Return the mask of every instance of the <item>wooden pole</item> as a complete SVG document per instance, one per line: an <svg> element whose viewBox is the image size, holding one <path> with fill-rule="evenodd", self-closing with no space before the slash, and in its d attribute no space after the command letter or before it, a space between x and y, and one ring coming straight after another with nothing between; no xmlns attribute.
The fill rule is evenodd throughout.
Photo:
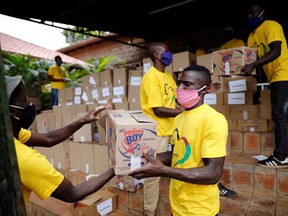
<svg viewBox="0 0 288 216"><path fill-rule="evenodd" d="M0 108L0 215L7 216L26 216L26 210L23 198L22 190L22 186L20 178L15 149L13 138L12 129L9 112L8 105L8 101L6 87L4 72L3 60L1 46L0 49Z"/></svg>

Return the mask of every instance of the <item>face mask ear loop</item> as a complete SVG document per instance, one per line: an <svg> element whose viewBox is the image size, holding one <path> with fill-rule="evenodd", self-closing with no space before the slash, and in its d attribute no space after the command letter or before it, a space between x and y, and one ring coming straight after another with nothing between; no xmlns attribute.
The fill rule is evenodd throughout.
<svg viewBox="0 0 288 216"><path fill-rule="evenodd" d="M198 93L204 89L206 88L207 90L207 86L206 85L204 86L198 90ZM201 93L201 96L198 97L201 97L206 94L204 93L205 94Z"/></svg>
<svg viewBox="0 0 288 216"><path fill-rule="evenodd" d="M206 84L205 86L204 86L198 90L198 92L204 90L202 89L207 88Z"/></svg>
<svg viewBox="0 0 288 216"><path fill-rule="evenodd" d="M258 15L258 19L259 17L262 21L263 17L261 17L264 12L264 10L262 10L262 12Z"/></svg>

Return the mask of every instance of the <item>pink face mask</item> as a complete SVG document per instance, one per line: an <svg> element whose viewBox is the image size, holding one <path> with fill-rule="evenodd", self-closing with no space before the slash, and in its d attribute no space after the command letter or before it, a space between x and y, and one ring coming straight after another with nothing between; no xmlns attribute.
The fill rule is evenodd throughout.
<svg viewBox="0 0 288 216"><path fill-rule="evenodd" d="M194 106L200 101L201 97L199 97L198 92L204 89L205 88L207 88L207 86L204 86L198 90L196 89L192 90L178 89L178 88L176 89L177 95L177 101L181 107L186 108L184 109L190 108Z"/></svg>

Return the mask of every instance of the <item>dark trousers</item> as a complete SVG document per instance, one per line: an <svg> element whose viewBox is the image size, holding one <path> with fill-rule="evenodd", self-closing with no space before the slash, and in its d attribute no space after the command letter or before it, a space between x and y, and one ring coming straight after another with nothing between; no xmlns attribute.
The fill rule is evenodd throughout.
<svg viewBox="0 0 288 216"><path fill-rule="evenodd" d="M275 147L274 152L273 152L275 157L280 160L284 160L288 155L288 81L281 81L279 82L275 82L270 84L271 92L271 98L272 114L272 118L274 122L275 128Z"/></svg>

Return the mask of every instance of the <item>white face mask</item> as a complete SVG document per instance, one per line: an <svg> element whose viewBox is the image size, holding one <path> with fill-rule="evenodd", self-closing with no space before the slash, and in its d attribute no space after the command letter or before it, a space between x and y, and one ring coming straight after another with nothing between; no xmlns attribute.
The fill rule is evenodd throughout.
<svg viewBox="0 0 288 216"><path fill-rule="evenodd" d="M204 86L198 90L196 89L192 90L178 89L178 88L176 89L177 95L177 101L181 107L185 108L186 109L191 108L197 104L200 100L201 98L198 93L200 91L207 87L208 86Z"/></svg>

